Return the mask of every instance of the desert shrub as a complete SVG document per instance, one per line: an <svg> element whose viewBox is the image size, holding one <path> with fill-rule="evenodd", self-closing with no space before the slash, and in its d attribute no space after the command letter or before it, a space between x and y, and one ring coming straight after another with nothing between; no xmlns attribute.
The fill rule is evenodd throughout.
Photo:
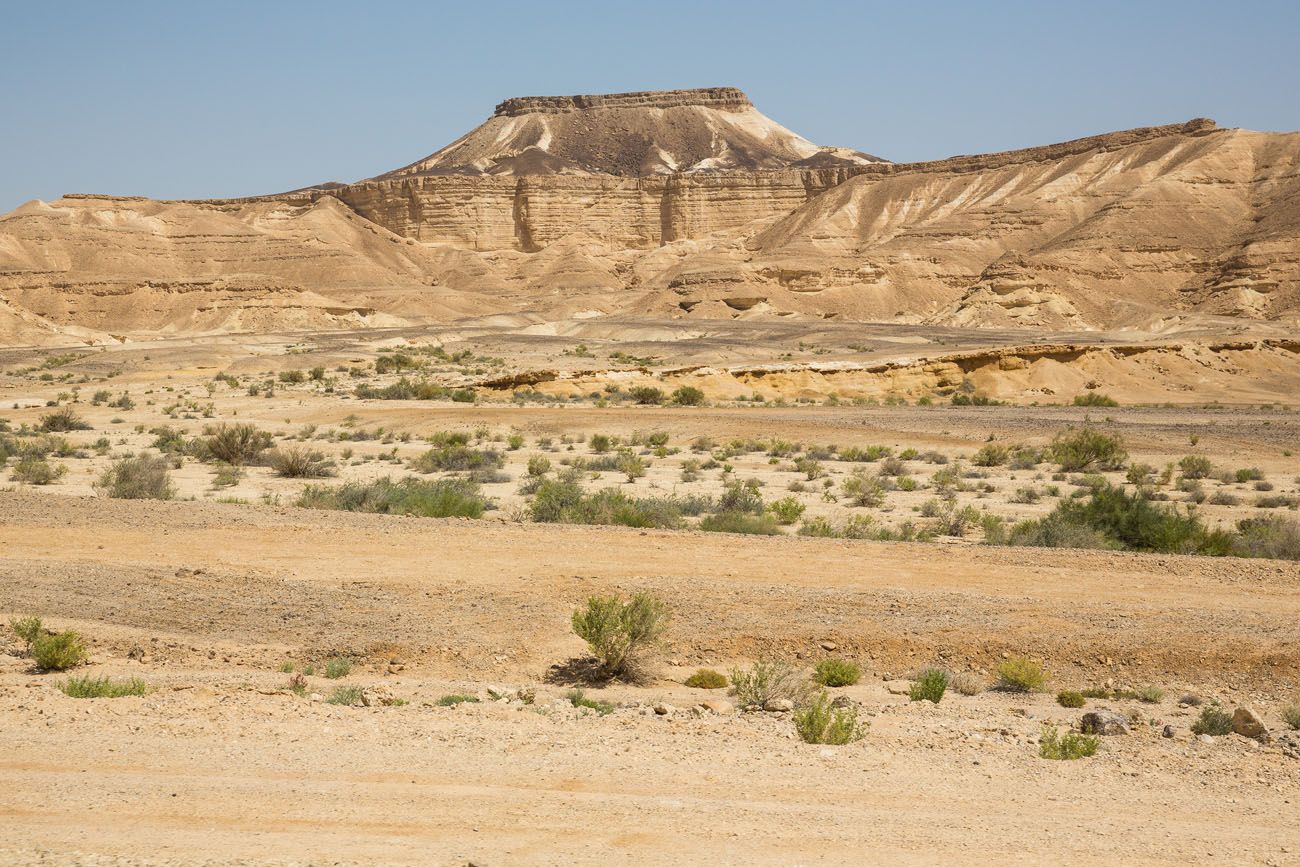
<svg viewBox="0 0 1300 867"><path fill-rule="evenodd" d="M586 607L573 612L571 620L574 633L587 643L592 654L599 662L604 676L635 681L643 679L647 674L648 659L661 640L670 618L669 609L664 603L647 592L634 594L626 603L615 596L604 597L594 596L588 598Z"/></svg>
<svg viewBox="0 0 1300 867"><path fill-rule="evenodd" d="M1274 495L1256 497L1253 505L1257 508L1293 508L1300 504L1300 498L1291 495L1279 494Z"/></svg>
<svg viewBox="0 0 1300 867"><path fill-rule="evenodd" d="M599 715L604 716L613 712L614 706L610 703L589 698L585 694L582 689L573 689L566 694L566 698L573 707L593 710Z"/></svg>
<svg viewBox="0 0 1300 867"><path fill-rule="evenodd" d="M1061 706L1067 708L1080 708L1084 706L1086 702L1084 695L1077 691L1069 690L1065 690L1057 693L1057 703Z"/></svg>
<svg viewBox="0 0 1300 867"><path fill-rule="evenodd" d="M1296 701L1284 706L1281 710L1281 715L1283 720L1288 727L1294 730L1300 730L1300 701Z"/></svg>
<svg viewBox="0 0 1300 867"><path fill-rule="evenodd" d="M1038 489L1032 486L1027 486L1018 489L1009 499L1010 502L1020 504L1033 504L1041 501L1041 494Z"/></svg>
<svg viewBox="0 0 1300 867"><path fill-rule="evenodd" d="M296 504L302 507L361 512L412 515L427 517L457 517L480 518L490 502L480 494L478 484L470 480L456 478L429 480L408 477L397 481L385 478L369 482L352 482L334 486L307 485Z"/></svg>
<svg viewBox="0 0 1300 867"><path fill-rule="evenodd" d="M504 465L504 458L498 451L473 449L461 444L452 444L430 449L411 461L410 467L420 473L430 473L438 471L470 471L482 469L497 469Z"/></svg>
<svg viewBox="0 0 1300 867"><path fill-rule="evenodd" d="M24 641L29 651L31 646L37 638L45 634L41 618L36 615L10 619L10 627L17 637Z"/></svg>
<svg viewBox="0 0 1300 867"><path fill-rule="evenodd" d="M687 678L684 683L687 687L703 689L718 689L726 687L729 682L728 678L721 673L714 670L701 668Z"/></svg>
<svg viewBox="0 0 1300 867"><path fill-rule="evenodd" d="M869 476L861 471L856 471L842 481L841 486L842 493L849 498L853 505L864 507L878 507L884 504L885 496L884 487L878 478Z"/></svg>
<svg viewBox="0 0 1300 867"><path fill-rule="evenodd" d="M477 703L481 700L475 695L463 694L449 694L443 696L436 701L435 705L441 707L450 707L465 703Z"/></svg>
<svg viewBox="0 0 1300 867"><path fill-rule="evenodd" d="M804 474L807 480L813 481L827 474L820 461L810 457L805 456L799 458L794 461L794 471Z"/></svg>
<svg viewBox="0 0 1300 867"><path fill-rule="evenodd" d="M758 660L748 670L734 669L730 672L731 692L741 707L762 707L771 701L788 700L796 704L801 703L810 691L809 681L802 672L783 662L772 660Z"/></svg>
<svg viewBox="0 0 1300 867"><path fill-rule="evenodd" d="M294 384L299 384L305 382L307 378L306 373L300 369L293 369L278 372L278 380L283 383Z"/></svg>
<svg viewBox="0 0 1300 867"><path fill-rule="evenodd" d="M1103 470L1120 469L1128 458L1120 437L1103 432L1090 426L1079 428L1067 428L1058 432L1047 450L1052 461L1057 462L1062 472L1074 472L1092 468Z"/></svg>
<svg viewBox="0 0 1300 867"><path fill-rule="evenodd" d="M354 393L361 399L397 400L435 400L450 397L455 401L457 393L439 384L423 380L411 380L404 377L394 383L379 387L363 384L357 386ZM468 402L473 402L473 391L470 392Z"/></svg>
<svg viewBox="0 0 1300 867"><path fill-rule="evenodd" d="M987 443L979 449L971 460L976 466L987 467L1001 466L1009 460L1010 450L1008 446L995 443Z"/></svg>
<svg viewBox="0 0 1300 867"><path fill-rule="evenodd" d="M262 431L250 424L230 424L222 423L210 431L203 441L204 452L212 459L236 466L241 466L252 463L271 445L272 438L269 432Z"/></svg>
<svg viewBox="0 0 1300 867"><path fill-rule="evenodd" d="M337 679L347 676L351 671L353 664L351 660L345 657L334 657L326 661L324 672L325 677L332 679Z"/></svg>
<svg viewBox="0 0 1300 867"><path fill-rule="evenodd" d="M1073 399L1073 406L1098 407L1119 407L1118 401L1104 394L1097 392L1085 392L1087 393L1076 395Z"/></svg>
<svg viewBox="0 0 1300 867"><path fill-rule="evenodd" d="M933 527L933 531L941 535L956 537L963 537L966 532L981 522L981 515L978 509L971 505L959 506L955 500L946 500L939 504L936 512L933 516L935 520Z"/></svg>
<svg viewBox="0 0 1300 867"><path fill-rule="evenodd" d="M1218 705L1205 705L1202 709L1197 720L1191 725L1191 731L1196 735L1204 734L1216 736L1226 735L1232 733L1232 715Z"/></svg>
<svg viewBox="0 0 1300 867"><path fill-rule="evenodd" d="M1062 735L1054 726L1044 726L1041 734L1039 754L1041 758L1055 760L1073 760L1093 756L1099 747L1099 737L1068 732Z"/></svg>
<svg viewBox="0 0 1300 867"><path fill-rule="evenodd" d="M1230 506L1234 506L1240 504L1240 498L1230 492L1223 490L1218 490L1210 496L1208 502L1213 505Z"/></svg>
<svg viewBox="0 0 1300 867"><path fill-rule="evenodd" d="M865 724L859 721L856 707L837 708L823 690L805 704L795 709L793 716L794 725L799 736L806 744L844 745L861 739L865 734Z"/></svg>
<svg viewBox="0 0 1300 867"><path fill-rule="evenodd" d="M763 500L759 491L759 482L753 478L743 482L737 479L728 481L724 486L724 490L718 501L718 512L761 514L764 508Z"/></svg>
<svg viewBox="0 0 1300 867"><path fill-rule="evenodd" d="M28 652L38 669L45 671L64 671L84 661L87 655L85 646L79 635L71 630L55 634L38 634L28 647Z"/></svg>
<svg viewBox="0 0 1300 867"><path fill-rule="evenodd" d="M269 451L265 456L266 463L280 476L291 478L321 478L335 475L334 462L325 458L324 453L297 446L284 446Z"/></svg>
<svg viewBox="0 0 1300 867"><path fill-rule="evenodd" d="M1300 560L1300 521L1279 516L1271 516L1264 518L1252 518L1238 522L1238 534L1233 540L1233 552L1239 556L1294 560Z"/></svg>
<svg viewBox="0 0 1300 867"><path fill-rule="evenodd" d="M720 532L753 535L776 535L780 533L775 520L771 515L755 515L738 512L719 512L702 519L698 526L700 530L708 532Z"/></svg>
<svg viewBox="0 0 1300 867"><path fill-rule="evenodd" d="M99 492L111 498L124 499L170 499L175 493L170 476L168 459L158 456L141 454L116 460L97 480L94 487Z"/></svg>
<svg viewBox="0 0 1300 867"><path fill-rule="evenodd" d="M999 689L1015 692L1035 692L1043 690L1046 683L1046 674L1039 664L1022 655L1003 660L997 667Z"/></svg>
<svg viewBox="0 0 1300 867"><path fill-rule="evenodd" d="M71 677L57 686L66 695L73 698L110 698L145 695L148 690L147 683L135 678L122 681L114 681L106 677Z"/></svg>
<svg viewBox="0 0 1300 867"><path fill-rule="evenodd" d="M673 403L682 406L699 406L704 402L705 396L703 391L698 388L691 386L681 386L672 392L671 398Z"/></svg>
<svg viewBox="0 0 1300 867"><path fill-rule="evenodd" d="M1244 483L1250 481L1257 481L1263 479L1263 474L1261 470L1257 468L1241 468L1236 470L1233 476L1234 480L1239 483Z"/></svg>
<svg viewBox="0 0 1300 867"><path fill-rule="evenodd" d="M617 458L617 470L624 475L629 483L633 482L638 478L644 477L646 472L645 462L634 452L630 449L622 449Z"/></svg>
<svg viewBox="0 0 1300 867"><path fill-rule="evenodd" d="M766 508L770 511L778 523L782 525L790 525L795 523L804 513L806 506L794 496L787 496L768 504Z"/></svg>
<svg viewBox="0 0 1300 867"><path fill-rule="evenodd" d="M327 704L345 706L361 706L364 702L364 694L362 688L358 686L341 686L336 688L333 692L326 700Z"/></svg>
<svg viewBox="0 0 1300 867"><path fill-rule="evenodd" d="M32 455L21 458L11 469L11 480L34 485L47 485L53 483L67 473L67 467L60 465L51 465L45 458Z"/></svg>
<svg viewBox="0 0 1300 867"><path fill-rule="evenodd" d="M1189 479L1202 479L1210 476L1213 471L1213 466L1208 457L1196 455L1189 455L1182 458L1179 462L1179 468L1183 477Z"/></svg>
<svg viewBox="0 0 1300 867"><path fill-rule="evenodd" d="M527 472L528 476L535 478L543 477L549 473L552 467L551 461L547 457L540 455L534 455L529 458L527 465Z"/></svg>
<svg viewBox="0 0 1300 867"><path fill-rule="evenodd" d="M837 658L830 658L819 661L815 667L813 678L816 683L828 687L841 687L855 684L860 680L861 670L858 665L848 660Z"/></svg>
<svg viewBox="0 0 1300 867"><path fill-rule="evenodd" d="M986 685L983 679L969 672L962 672L952 675L950 683L950 687L955 691L964 696L971 696L976 695L984 691Z"/></svg>
<svg viewBox="0 0 1300 867"><path fill-rule="evenodd" d="M79 417L70 407L62 407L40 417L39 429L44 432L66 432L92 429L92 426Z"/></svg>
<svg viewBox="0 0 1300 867"><path fill-rule="evenodd" d="M565 523L599 525L618 525L641 528L673 528L681 525L681 507L677 498L637 498L615 489L605 489L589 495L584 493L576 481L566 478L541 480L536 486L529 513L533 521L544 523Z"/></svg>
<svg viewBox="0 0 1300 867"><path fill-rule="evenodd" d="M655 405L662 404L664 400L664 395L661 389L650 386L636 386L629 390L628 394L635 403L643 405Z"/></svg>
<svg viewBox="0 0 1300 867"><path fill-rule="evenodd" d="M951 677L947 671L937 668L928 668L921 672L911 686L909 693L909 701L929 701L935 704L940 703L950 683Z"/></svg>

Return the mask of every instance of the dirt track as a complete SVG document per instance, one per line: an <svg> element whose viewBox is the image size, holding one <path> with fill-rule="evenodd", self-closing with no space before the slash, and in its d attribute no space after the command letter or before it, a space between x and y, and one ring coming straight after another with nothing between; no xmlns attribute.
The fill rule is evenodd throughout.
<svg viewBox="0 0 1300 867"><path fill-rule="evenodd" d="M1300 793L1295 760L1237 737L1204 746L1185 733L1194 711L1174 705L1182 690L1258 705L1266 717L1300 685L1300 566L1275 562L973 548L391 518L219 504L114 502L7 492L0 497L0 595L9 614L39 609L52 625L77 627L90 639L96 672L140 676L159 688L145 698L69 700L11 655L0 669L0 826L10 862L121 854L127 861L473 863L720 862L774 863L951 862L978 848L985 861L1189 862L1215 855L1247 863L1288 863L1300 849L1294 816ZM957 669L988 670L1005 650L1040 656L1059 685L1159 682L1171 697L1139 711L1180 731L1170 740L1146 723L1089 762L1044 762L1032 744L1042 722L1077 719L1046 696L952 696L937 708L886 693L881 681L940 658ZM847 690L873 716L866 741L839 749L800 744L781 715L654 715L647 706L663 700L685 709L708 695L674 683L700 663L724 667L770 651L811 662L828 640L869 669L863 683ZM670 600L676 614L664 680L650 687L600 690L629 707L608 717L575 717L549 670L582 650L567 629L568 611L589 592L645 587ZM284 694L277 662L346 652L363 660L346 682L381 686L412 702L404 707L340 708ZM432 706L437 696L486 684L538 684L538 705ZM406 668L385 674L395 656Z"/></svg>

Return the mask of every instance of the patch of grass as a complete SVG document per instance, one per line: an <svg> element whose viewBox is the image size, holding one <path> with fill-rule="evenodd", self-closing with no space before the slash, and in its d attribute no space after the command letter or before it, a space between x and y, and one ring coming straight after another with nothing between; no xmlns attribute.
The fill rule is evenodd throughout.
<svg viewBox="0 0 1300 867"><path fill-rule="evenodd" d="M477 695L452 693L441 697L434 703L440 707L450 707L465 703L477 703L481 701Z"/></svg>
<svg viewBox="0 0 1300 867"><path fill-rule="evenodd" d="M796 704L801 703L810 691L809 682L803 673L786 663L773 660L758 660L747 670L735 669L730 673L731 691L741 707L761 707L773 700L789 700Z"/></svg>
<svg viewBox="0 0 1300 867"><path fill-rule="evenodd" d="M542 479L534 488L534 495L529 507L529 513L534 522L603 525L617 525L641 528L673 528L681 525L682 506L676 498L637 498L610 487L588 496L573 478Z"/></svg>
<svg viewBox="0 0 1300 867"><path fill-rule="evenodd" d="M998 688L1006 691L1019 692L1035 692L1044 690L1046 682L1046 674L1040 665L1024 656L1015 656L1002 661L997 667L998 681Z"/></svg>
<svg viewBox="0 0 1300 867"><path fill-rule="evenodd" d="M411 468L422 473L430 473L438 471L468 471L488 469L498 469L504 465L504 458L498 451L474 449L462 444L451 444L433 448L425 452L411 462Z"/></svg>
<svg viewBox="0 0 1300 867"><path fill-rule="evenodd" d="M1149 703L1153 704L1161 702L1165 694L1163 690L1155 686L1147 685L1134 690L1134 697L1144 703Z"/></svg>
<svg viewBox="0 0 1300 867"><path fill-rule="evenodd" d="M324 672L325 677L331 679L338 679L347 676L352 670L353 664L350 659L343 657L335 657L328 660L325 665Z"/></svg>
<svg viewBox="0 0 1300 867"><path fill-rule="evenodd" d="M688 687L702 689L718 689L726 687L729 682L728 678L723 674L714 670L701 668L685 680L684 684Z"/></svg>
<svg viewBox="0 0 1300 867"><path fill-rule="evenodd" d="M1054 726L1044 726L1040 740L1039 756L1044 759L1057 760L1073 760L1093 756L1099 747L1099 738L1070 732L1061 735Z"/></svg>
<svg viewBox="0 0 1300 867"><path fill-rule="evenodd" d="M756 535L776 535L780 533L775 518L770 515L755 515L741 512L727 511L713 514L702 519L698 525L700 530L708 532L717 532Z"/></svg>
<svg viewBox="0 0 1300 867"><path fill-rule="evenodd" d="M1284 706L1281 710L1281 715L1283 720L1288 727L1294 730L1300 730L1300 701L1296 701Z"/></svg>
<svg viewBox="0 0 1300 867"><path fill-rule="evenodd" d="M169 461L165 457L144 454L115 461L100 477L94 485L96 491L111 498L122 499L171 499L176 491L171 482Z"/></svg>
<svg viewBox="0 0 1300 867"><path fill-rule="evenodd" d="M1073 406L1096 407L1103 407L1110 408L1119 406L1119 402L1112 398L1104 394L1097 392L1085 392L1087 393L1076 395L1073 399Z"/></svg>
<svg viewBox="0 0 1300 867"><path fill-rule="evenodd" d="M1086 705L1085 697L1081 692L1070 690L1062 690L1057 695L1057 703L1061 706L1067 708L1080 708Z"/></svg>
<svg viewBox="0 0 1300 867"><path fill-rule="evenodd" d="M148 687L145 682L135 678L122 681L114 681L107 677L70 677L57 686L66 695L73 698L112 698L130 696L140 696L147 693Z"/></svg>
<svg viewBox="0 0 1300 867"><path fill-rule="evenodd" d="M586 642L592 654L600 663L603 675L635 681L647 678L648 659L661 640L670 618L670 612L665 604L650 594L641 591L625 603L616 596L593 596L588 598L586 606L573 612L571 620L573 632Z"/></svg>
<svg viewBox="0 0 1300 867"><path fill-rule="evenodd" d="M1221 707L1217 705L1207 705L1202 707L1199 717L1191 726L1192 733L1197 735L1204 734L1216 736L1222 736L1232 733L1232 715Z"/></svg>
<svg viewBox="0 0 1300 867"><path fill-rule="evenodd" d="M286 660L280 664L279 671L282 673L293 673L295 666L292 660Z"/></svg>
<svg viewBox="0 0 1300 867"><path fill-rule="evenodd" d="M937 668L928 668L921 672L910 688L909 695L910 701L929 701L935 704L940 703L950 683L950 675L947 671Z"/></svg>
<svg viewBox="0 0 1300 867"><path fill-rule="evenodd" d="M425 517L457 517L480 518L491 502L481 495L478 484L470 480L454 478L429 480L407 477L397 481L386 477L370 482L351 482L340 485L307 485L296 504L308 508L391 514L415 515Z"/></svg>
<svg viewBox="0 0 1300 867"><path fill-rule="evenodd" d="M327 704L346 706L359 706L364 703L363 692L362 688L357 686L339 686L326 700Z"/></svg>
<svg viewBox="0 0 1300 867"><path fill-rule="evenodd" d="M826 691L821 691L808 702L795 709L793 719L796 731L803 742L811 744L844 745L861 739L865 735L866 725L859 721L856 708L835 708Z"/></svg>
<svg viewBox="0 0 1300 867"><path fill-rule="evenodd" d="M570 690L565 696L572 706L579 708L585 708L593 710L599 715L603 716L612 713L614 709L613 705L609 703L593 699L587 698L582 690L578 689Z"/></svg>
<svg viewBox="0 0 1300 867"><path fill-rule="evenodd" d="M851 661L840 658L829 658L819 661L815 667L813 678L816 683L828 687L841 687L856 684L861 678L861 668Z"/></svg>

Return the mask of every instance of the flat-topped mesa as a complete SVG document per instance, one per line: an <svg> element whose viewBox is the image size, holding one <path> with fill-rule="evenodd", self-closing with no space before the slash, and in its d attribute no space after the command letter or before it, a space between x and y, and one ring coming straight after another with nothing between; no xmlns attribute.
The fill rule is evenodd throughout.
<svg viewBox="0 0 1300 867"><path fill-rule="evenodd" d="M496 105L494 117L512 117L534 113L557 114L592 109L615 108L638 108L661 109L688 106L706 107L719 110L738 111L753 107L752 103L740 89L733 87L714 87L661 91L650 91L607 94L560 96L530 96L509 98Z"/></svg>

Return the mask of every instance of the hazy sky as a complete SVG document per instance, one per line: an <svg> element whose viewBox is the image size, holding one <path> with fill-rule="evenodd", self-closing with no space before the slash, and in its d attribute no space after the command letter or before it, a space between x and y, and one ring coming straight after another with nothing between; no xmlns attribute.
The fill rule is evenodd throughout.
<svg viewBox="0 0 1300 867"><path fill-rule="evenodd" d="M890 3L640 3L504 2L457 3L337 2L34 2L0 0L0 212L31 198L52 199L65 192L98 192L179 198L228 196L280 191L326 180L355 180L406 164L446 144L487 117L503 97L734 85L745 90L761 111L818 143L853 147L896 160L916 160L1042 144L1110 130L1211 116L1223 125L1272 130L1300 129L1300 3L1292 2Z"/></svg>

